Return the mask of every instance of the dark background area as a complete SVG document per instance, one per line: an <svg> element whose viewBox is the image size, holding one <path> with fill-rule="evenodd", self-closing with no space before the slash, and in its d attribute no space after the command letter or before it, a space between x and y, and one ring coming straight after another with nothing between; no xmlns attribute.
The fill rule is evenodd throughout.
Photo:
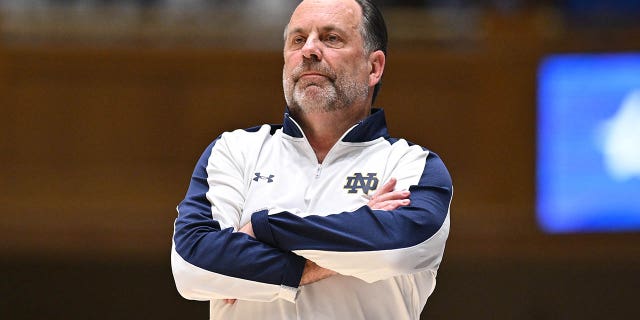
<svg viewBox="0 0 640 320"><path fill-rule="evenodd" d="M275 22L265 18L258 27L247 23L237 11L216 11L213 5L191 11L159 7L156 11L135 7L134 14L119 7L20 7L0 6L0 233L3 239L0 245L0 319L207 319L208 303L183 300L174 288L169 259L175 207L184 195L195 162L209 142L225 130L281 122L284 108L281 85L281 31L289 12L273 13ZM443 158L454 178L455 193L451 211L451 232L435 291L423 312L423 319L637 319L637 298L640 285L640 233L604 234L544 235L536 225L534 207L535 192L536 72L541 59L552 52L627 52L640 50L640 30L630 12L587 8L571 1L485 1L478 4L458 0L454 6L435 1L411 8L386 6L385 13L392 37L383 86L377 105L385 108L391 133L429 147ZM147 1L157 7L163 2Z"/></svg>

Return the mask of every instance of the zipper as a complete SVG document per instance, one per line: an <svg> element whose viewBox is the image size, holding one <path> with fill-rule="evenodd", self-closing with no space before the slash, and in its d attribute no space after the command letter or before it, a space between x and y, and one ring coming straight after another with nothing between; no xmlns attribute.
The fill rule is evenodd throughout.
<svg viewBox="0 0 640 320"><path fill-rule="evenodd" d="M318 164L318 166L316 172L315 178L318 179L321 173L322 169L322 164Z"/></svg>

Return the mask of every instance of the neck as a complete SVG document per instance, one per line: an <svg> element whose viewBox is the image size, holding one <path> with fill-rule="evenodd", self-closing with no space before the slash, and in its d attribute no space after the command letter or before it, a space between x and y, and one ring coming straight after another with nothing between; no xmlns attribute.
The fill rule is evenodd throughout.
<svg viewBox="0 0 640 320"><path fill-rule="evenodd" d="M350 109L346 110L339 110L328 112L319 112L292 114L299 123L317 157L318 163L322 163L330 150L338 141L345 132L360 121L366 118L370 113L370 108Z"/></svg>

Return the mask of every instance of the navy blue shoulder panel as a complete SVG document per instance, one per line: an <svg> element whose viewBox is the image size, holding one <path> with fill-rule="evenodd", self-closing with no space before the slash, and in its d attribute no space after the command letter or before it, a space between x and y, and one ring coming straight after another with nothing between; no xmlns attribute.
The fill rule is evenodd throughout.
<svg viewBox="0 0 640 320"><path fill-rule="evenodd" d="M451 196L453 192L452 187L452 179L449 172L441 158L435 153L423 148L424 150L429 152L425 165L425 169L422 174L419 185L423 185L427 184L438 187L449 189L451 189L449 192Z"/></svg>
<svg viewBox="0 0 640 320"><path fill-rule="evenodd" d="M273 135L274 135L277 130L282 128L283 127L282 125L272 124L268 124L270 127L270 134ZM259 131L262 127L262 124L261 126L256 126L244 129L244 131L249 132L255 132Z"/></svg>
<svg viewBox="0 0 640 320"><path fill-rule="evenodd" d="M391 137L387 137L386 140L392 145L399 141L400 141L400 139ZM409 146L411 146L416 145L416 144L408 140L404 139L408 145ZM425 151L430 152L429 150L421 146L421 148Z"/></svg>
<svg viewBox="0 0 640 320"><path fill-rule="evenodd" d="M291 117L289 113L285 113L285 115L283 125L283 133L289 136L296 138L303 138L304 136L298 125L297 125Z"/></svg>
<svg viewBox="0 0 640 320"><path fill-rule="evenodd" d="M388 138L388 134L385 116L383 109L372 109L372 113L365 119L361 121L352 129L348 132L342 140L344 142L365 142L374 140L380 137ZM283 128L283 132L292 137L299 138L303 138L304 134L289 113L287 108L284 119Z"/></svg>
<svg viewBox="0 0 640 320"><path fill-rule="evenodd" d="M206 193L208 192L209 186L207 182L207 176L206 168L208 160L215 145L220 139L219 135L204 151L199 159L195 168L192 174L191 183L190 183L184 200L179 205L179 209L184 208L192 211L209 213L211 211L210 202L201 200L206 200ZM221 229L217 221L211 220L212 227L216 229Z"/></svg>
<svg viewBox="0 0 640 320"><path fill-rule="evenodd" d="M342 140L344 142L365 142L374 140L380 137L388 138L389 134L388 134L385 116L383 109L372 109L372 112L370 116L363 120L346 135Z"/></svg>

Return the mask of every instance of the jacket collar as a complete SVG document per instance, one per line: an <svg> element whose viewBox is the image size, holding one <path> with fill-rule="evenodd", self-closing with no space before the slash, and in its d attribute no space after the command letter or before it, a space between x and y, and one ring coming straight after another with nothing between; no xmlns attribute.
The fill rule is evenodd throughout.
<svg viewBox="0 0 640 320"><path fill-rule="evenodd" d="M341 140L343 142L366 142L374 140L381 137L389 138L384 111L383 109L372 108L371 114L351 128L344 134ZM288 107L285 112L283 126L283 133L292 137L299 138L304 138L304 133L298 124L291 116Z"/></svg>

